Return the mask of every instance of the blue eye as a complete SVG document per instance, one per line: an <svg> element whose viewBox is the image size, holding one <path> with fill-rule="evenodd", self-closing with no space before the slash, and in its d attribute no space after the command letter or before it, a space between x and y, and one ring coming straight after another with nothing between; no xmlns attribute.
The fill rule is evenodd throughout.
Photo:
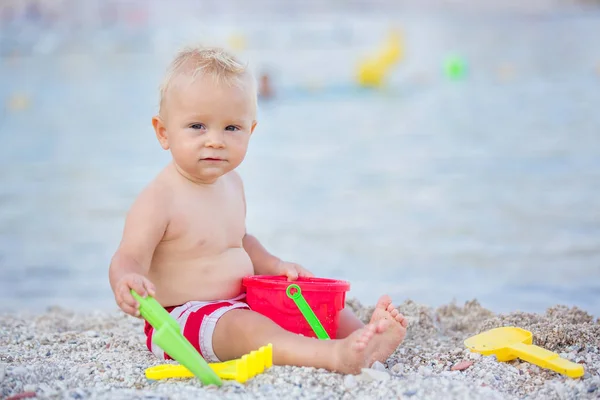
<svg viewBox="0 0 600 400"><path fill-rule="evenodd" d="M204 124L200 123L197 123L190 125L190 128L197 130L205 129L206 128Z"/></svg>
<svg viewBox="0 0 600 400"><path fill-rule="evenodd" d="M236 126L230 125L225 128L226 131L236 131L240 129Z"/></svg>

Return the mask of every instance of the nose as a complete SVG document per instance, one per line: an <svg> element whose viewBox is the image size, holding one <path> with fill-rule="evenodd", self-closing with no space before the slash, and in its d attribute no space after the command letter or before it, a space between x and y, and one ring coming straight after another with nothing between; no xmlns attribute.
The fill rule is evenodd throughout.
<svg viewBox="0 0 600 400"><path fill-rule="evenodd" d="M214 148L219 148L217 149L223 148L225 147L224 138L223 132L222 132L215 130L209 130L206 134L206 138L205 147Z"/></svg>

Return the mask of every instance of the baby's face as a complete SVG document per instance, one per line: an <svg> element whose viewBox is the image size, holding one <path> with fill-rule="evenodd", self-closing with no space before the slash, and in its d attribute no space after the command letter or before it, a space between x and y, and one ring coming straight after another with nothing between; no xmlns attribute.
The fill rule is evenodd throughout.
<svg viewBox="0 0 600 400"><path fill-rule="evenodd" d="M166 149L170 149L175 163L180 171L189 179L202 183L211 183L221 176L236 168L243 160L247 151L250 136L255 126L256 103L253 99L252 86L248 84L236 86L216 83L211 77L201 76L193 80L183 78L170 89L166 101L162 124L164 128L164 139L160 137L159 128L155 126L161 145Z"/></svg>

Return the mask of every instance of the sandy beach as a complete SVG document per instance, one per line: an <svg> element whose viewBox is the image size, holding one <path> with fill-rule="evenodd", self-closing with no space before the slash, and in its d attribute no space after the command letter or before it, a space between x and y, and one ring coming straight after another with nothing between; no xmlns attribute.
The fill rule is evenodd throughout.
<svg viewBox="0 0 600 400"><path fill-rule="evenodd" d="M462 305L450 304L434 309L408 301L398 306L410 321L407 338L385 365L379 364L357 376L346 376L312 368L274 367L244 384L228 381L222 388L204 387L196 379L146 380L144 369L161 363L146 350L141 321L117 312L92 312L84 314L54 307L41 314L4 313L0 317L0 398L45 398L154 399L215 398L238 399L257 398L332 399L336 398L493 399L533 398L546 399L595 399L600 397L600 321L580 309L555 306L542 315L517 312L497 315L481 307L476 300ZM481 331L504 325L514 325L533 331L535 343L585 367L585 375L579 379L571 379L518 360L505 363L470 353L463 344L464 339ZM353 299L347 303L364 321L370 316L372 309Z"/></svg>

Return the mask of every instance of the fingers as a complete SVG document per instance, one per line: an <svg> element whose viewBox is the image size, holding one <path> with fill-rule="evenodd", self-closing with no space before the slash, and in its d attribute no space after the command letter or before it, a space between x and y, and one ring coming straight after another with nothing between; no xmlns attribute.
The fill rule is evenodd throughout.
<svg viewBox="0 0 600 400"><path fill-rule="evenodd" d="M137 308L138 303L132 295L129 286L125 283L123 283L120 287L118 291L118 297L117 301L119 305L124 304Z"/></svg>
<svg viewBox="0 0 600 400"><path fill-rule="evenodd" d="M138 308L133 306L132 306L124 301L122 301L119 305L122 310L126 313L133 316L138 317L140 316L140 312Z"/></svg>
<svg viewBox="0 0 600 400"><path fill-rule="evenodd" d="M119 284L118 288L116 291L116 299L117 303L122 310L128 314L138 317L140 317L139 304L131 293L131 288L139 295L145 298L149 295L151 296L155 296L155 286L147 279L140 275L130 275L123 278Z"/></svg>
<svg viewBox="0 0 600 400"><path fill-rule="evenodd" d="M289 281L293 281L297 280L299 275L295 268L291 267L287 267L285 270L285 275L287 276L288 280Z"/></svg>
<svg viewBox="0 0 600 400"><path fill-rule="evenodd" d="M117 303L122 310L128 314L135 316L139 316L139 305L135 298L131 295L129 286L124 282L121 286L118 291Z"/></svg>
<svg viewBox="0 0 600 400"><path fill-rule="evenodd" d="M145 285L145 279L141 276L137 275L130 279L128 283L129 283L129 287L139 294L142 297L146 297L148 294L148 292Z"/></svg>
<svg viewBox="0 0 600 400"><path fill-rule="evenodd" d="M286 275L289 281L293 281L298 279L298 277L314 277L314 274L297 264L293 263L284 262L282 266L282 275Z"/></svg>
<svg viewBox="0 0 600 400"><path fill-rule="evenodd" d="M144 286L146 290L150 296L155 297L155 288L153 284L147 279L144 278L143 280Z"/></svg>

